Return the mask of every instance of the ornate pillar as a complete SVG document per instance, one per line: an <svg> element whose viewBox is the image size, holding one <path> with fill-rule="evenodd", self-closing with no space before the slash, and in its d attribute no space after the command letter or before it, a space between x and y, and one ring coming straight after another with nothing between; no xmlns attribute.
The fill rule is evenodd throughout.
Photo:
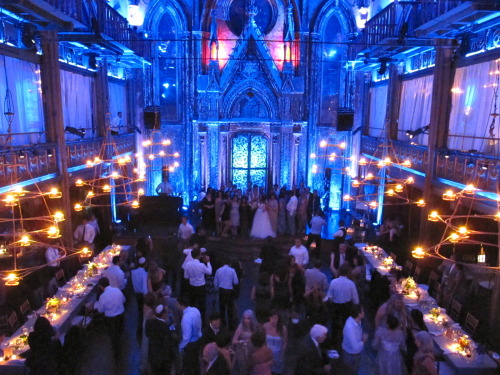
<svg viewBox="0 0 500 375"><path fill-rule="evenodd" d="M96 76L95 85L96 89L94 93L94 100L96 107L95 115L97 123L97 135L100 137L105 137L107 134L110 123L109 123L111 114L109 112L109 98L108 75L108 71L107 60L108 59L104 58L102 63L97 72Z"/></svg>
<svg viewBox="0 0 500 375"><path fill-rule="evenodd" d="M222 184L227 185L230 177L229 168L229 158L231 154L231 149L229 137L229 133L226 131L221 131L219 138L219 146L218 161L219 169L218 174L218 178L217 182L218 184L217 188Z"/></svg>
<svg viewBox="0 0 500 375"><path fill-rule="evenodd" d="M208 169L209 159L208 155L207 134L206 132L199 132L199 139L200 161L200 185L202 190L206 190L208 187Z"/></svg>
<svg viewBox="0 0 500 375"><path fill-rule="evenodd" d="M429 128L427 160L426 165L423 198L427 203L426 208L422 209L421 213L420 228L420 238L424 240L423 246L428 238L427 233L429 233L427 216L432 198L432 185L435 173L436 155L438 149L446 146L447 142L448 124L451 105L451 91L453 84L453 61L454 47L450 41L437 39L436 42L436 62L434 70L434 82L432 92L432 98Z"/></svg>
<svg viewBox="0 0 500 375"><path fill-rule="evenodd" d="M207 128L208 156L208 170L209 174L208 179L208 186L218 188L217 184L219 180L219 161L220 163L219 154L219 123L208 123Z"/></svg>
<svg viewBox="0 0 500 375"><path fill-rule="evenodd" d="M63 114L59 54L59 43L57 31L53 30L40 30L42 51L40 70L41 70L42 94L44 109L45 124L47 131L47 142L57 144L56 151L58 174L59 172L62 194L62 206L66 219L63 223L64 234L63 238L64 246L73 247L73 232L71 216L72 210L69 193L70 184L69 183L67 146L66 148Z"/></svg>
<svg viewBox="0 0 500 375"><path fill-rule="evenodd" d="M270 155L271 161L270 165L271 169L271 179L270 183L277 184L281 187L282 183L280 173L281 170L280 165L280 138L278 134L271 133Z"/></svg>
<svg viewBox="0 0 500 375"><path fill-rule="evenodd" d="M402 84L401 73L401 69L399 65L394 63L390 63L388 68L389 70L389 75L388 90L386 110L385 121L385 127L386 135L391 139L396 140L398 135L398 125L400 102Z"/></svg>

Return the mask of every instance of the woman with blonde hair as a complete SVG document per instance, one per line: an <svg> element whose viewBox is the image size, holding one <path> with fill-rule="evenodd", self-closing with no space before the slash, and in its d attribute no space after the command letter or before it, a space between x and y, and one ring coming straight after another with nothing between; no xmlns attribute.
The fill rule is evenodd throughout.
<svg viewBox="0 0 500 375"><path fill-rule="evenodd" d="M415 334L415 342L418 348L418 350L414 357L412 375L437 375L438 373L435 365L434 348L434 344L431 335L426 331L420 331Z"/></svg>
<svg viewBox="0 0 500 375"><path fill-rule="evenodd" d="M232 343L235 351L235 361L233 371L233 375L246 375L249 371L249 366L248 359L253 350L251 342L251 337L253 333L260 329L260 326L257 322L254 312L249 309L244 312L240 323L237 328L233 337Z"/></svg>

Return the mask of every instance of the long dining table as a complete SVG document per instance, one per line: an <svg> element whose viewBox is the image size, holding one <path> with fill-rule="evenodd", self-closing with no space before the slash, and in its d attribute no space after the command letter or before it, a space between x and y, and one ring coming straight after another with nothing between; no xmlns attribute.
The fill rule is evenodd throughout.
<svg viewBox="0 0 500 375"><path fill-rule="evenodd" d="M426 285L416 284L414 288L406 290L405 286L397 283L394 276L395 293L401 293L405 290L404 299L407 310L418 309L424 314L424 321L428 330L433 337L434 344L439 353L445 358L446 362L455 373L460 375L479 374L498 374L499 370L497 362L485 352L478 350L478 346L447 313L445 309L439 307L435 299L428 295ZM402 269L383 249L377 246L369 246L363 243L358 243L354 245L364 257L367 265L367 271L377 271L381 276L393 278L392 269ZM460 344L461 340L469 340L466 351Z"/></svg>
<svg viewBox="0 0 500 375"><path fill-rule="evenodd" d="M36 319L40 316L45 316L51 323L58 332L62 340L65 334L73 324L74 317L77 317L88 303L92 302L95 297L94 291L101 276L103 271L112 263L113 256L118 255L122 250L129 251L130 246L124 245L109 245L87 263L84 264L82 269L64 285L58 289L54 296L48 299L46 303L37 310L30 313L23 325L16 330L10 337L6 337L1 346L5 356L0 357L0 374L24 374L24 359L22 355L29 350L27 339L30 332L32 332ZM59 305L55 308L51 308L51 302Z"/></svg>

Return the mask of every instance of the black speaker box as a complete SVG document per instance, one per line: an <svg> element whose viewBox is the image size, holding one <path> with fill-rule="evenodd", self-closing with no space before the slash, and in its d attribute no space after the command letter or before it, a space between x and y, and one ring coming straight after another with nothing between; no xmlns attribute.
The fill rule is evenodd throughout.
<svg viewBox="0 0 500 375"><path fill-rule="evenodd" d="M338 110L337 121L337 130L340 131L348 131L352 130L354 119L354 112L351 110L344 110L340 109Z"/></svg>
<svg viewBox="0 0 500 375"><path fill-rule="evenodd" d="M147 129L156 129L156 130L160 129L161 121L160 115L160 111L159 107L154 106L156 107L149 107L145 108L143 112L144 120L144 127Z"/></svg>

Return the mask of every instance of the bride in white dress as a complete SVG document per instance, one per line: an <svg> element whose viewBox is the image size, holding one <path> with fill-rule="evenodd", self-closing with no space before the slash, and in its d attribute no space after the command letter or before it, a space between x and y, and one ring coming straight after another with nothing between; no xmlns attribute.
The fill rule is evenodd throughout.
<svg viewBox="0 0 500 375"><path fill-rule="evenodd" d="M257 209L255 213L253 222L250 234L251 237L260 238L265 238L269 236L276 237L276 233L272 229L271 223L269 217L269 215L266 209L265 198L261 197L259 201Z"/></svg>

